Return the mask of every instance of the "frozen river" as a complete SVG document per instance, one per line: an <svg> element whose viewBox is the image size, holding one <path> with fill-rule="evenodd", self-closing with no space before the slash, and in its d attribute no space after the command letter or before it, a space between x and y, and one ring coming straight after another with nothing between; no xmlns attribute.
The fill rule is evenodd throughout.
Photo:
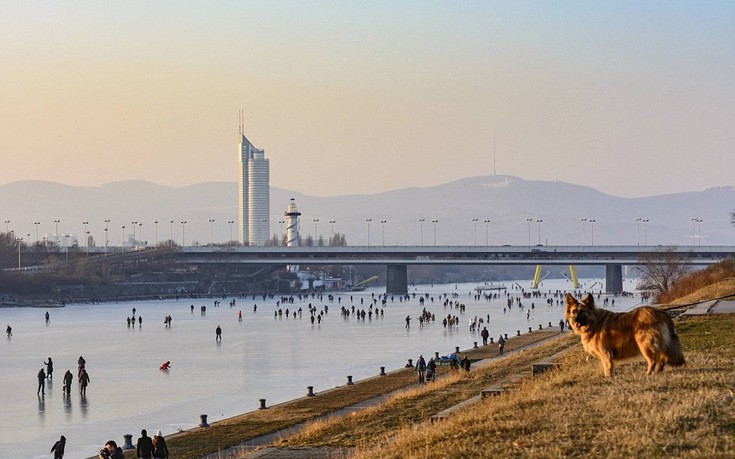
<svg viewBox="0 0 735 459"><path fill-rule="evenodd" d="M0 339L0 405L4 414L0 418L0 458L50 457L48 451L61 434L67 436L67 457L87 457L95 454L108 438L121 442L123 434L130 433L136 440L143 427L151 434L160 428L165 435L197 425L200 414L208 414L210 422L257 409L261 397L270 405L303 396L311 385L316 392L344 384L349 374L357 381L377 374L381 365L390 370L402 367L410 357L415 360L419 355L448 354L457 346L465 350L481 339L478 332L469 332L469 322L474 316L491 317L487 326L491 336L538 328L538 324L558 323L563 314L563 306L548 307L543 299L524 299L525 311L515 307L504 315L505 298L475 301L470 294L477 284L410 286L409 293L430 293L435 301L427 300L424 307L436 315L436 322L420 328L417 318L422 309L417 297L408 301L388 300L383 317L363 321L340 316L340 306L367 309L377 290L354 293L334 293L334 302L311 297L291 305L281 305L282 310L303 308L302 319L274 319L277 298L237 299L235 307L228 306L232 298L220 299L220 307L214 307L214 299L147 301L93 305L79 304L50 310L50 324L45 324L43 309L0 309L0 325L12 325L13 337ZM76 375L78 356L84 356L91 381L84 399L75 377L70 398L62 397L62 379L67 368ZM47 384L45 397L36 396L37 374L49 356L54 360L54 379ZM325 304L330 308L320 324L310 324L308 303L322 310ZM546 280L539 291L571 290L571 284L564 280ZM443 306L443 294L466 305L465 314ZM451 330L443 328L440 320L450 314L460 316L460 326ZM615 310L627 309L641 300L617 297ZM134 308L144 323L131 329L125 323ZM165 373L158 368L165 360L171 360L171 370ZM215 327L222 326L222 342L215 342ZM172 315L172 327L164 327L163 318ZM411 329L405 329L405 316L412 315ZM529 321L526 314L532 302L536 304ZM624 288L632 292L635 283L627 281ZM508 281L510 295L520 294ZM207 307L206 316L199 313L202 305ZM239 322L236 314L242 309L243 321Z"/></svg>

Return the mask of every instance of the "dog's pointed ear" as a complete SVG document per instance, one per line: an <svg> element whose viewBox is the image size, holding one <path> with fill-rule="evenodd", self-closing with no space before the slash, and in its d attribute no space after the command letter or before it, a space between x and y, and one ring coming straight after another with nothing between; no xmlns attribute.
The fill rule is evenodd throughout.
<svg viewBox="0 0 735 459"><path fill-rule="evenodd" d="M589 292L582 300L581 302L588 306L591 309L595 308L594 299L593 295Z"/></svg>
<svg viewBox="0 0 735 459"><path fill-rule="evenodd" d="M575 300L574 296L569 293L567 293L566 296L566 304L569 305L573 305L577 303L576 298Z"/></svg>

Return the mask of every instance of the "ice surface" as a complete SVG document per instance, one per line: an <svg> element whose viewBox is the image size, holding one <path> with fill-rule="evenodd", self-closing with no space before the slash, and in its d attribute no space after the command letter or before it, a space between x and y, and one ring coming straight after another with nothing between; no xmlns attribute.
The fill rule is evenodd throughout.
<svg viewBox="0 0 735 459"><path fill-rule="evenodd" d="M144 427L150 434L160 429L165 435L197 425L200 414L207 414L210 422L257 409L261 397L270 405L304 396L309 385L317 392L343 384L349 374L357 381L377 374L383 365L388 371L403 367L409 358L451 353L457 345L464 350L481 341L478 331L469 333L469 322L474 316L491 317L487 328L495 339L503 332L511 336L549 322L556 326L563 315L563 306L547 307L543 298L522 300L527 309L503 313L504 299L474 301L470 293L477 284L410 286L410 293L432 293L434 302L427 300L424 307L436 315L437 321L420 329L417 317L421 310L417 297L408 301L388 300L384 317L362 322L351 316L347 321L340 316L340 306L366 309L377 290L354 293L335 293L334 302L310 298L280 307L291 311L303 308L302 319L274 319L277 298L237 299L235 307L229 308L230 298L220 299L220 307L214 307L214 299L147 301L93 305L79 304L50 310L50 325L44 322L45 309L0 309L0 325L12 325L13 337L0 339L0 405L4 411L0 421L0 457L49 457L48 451L61 434L67 437L67 457L93 456L109 438L121 443L124 433L133 434L135 441ZM47 384L45 398L36 396L38 371L49 356L54 360L54 377ZM76 377L78 356L84 356L91 381L85 398L81 397ZM322 310L325 304L330 308L320 325L309 323L308 303ZM70 398L62 396L62 378L68 368L75 375ZM545 280L540 290L570 290L570 283L563 280ZM467 305L465 314L443 306L440 293ZM450 314L460 316L460 326L450 331L443 327L440 320ZM134 307L143 320L142 327L127 328L126 321ZM626 309L640 300L616 298L616 310ZM222 326L222 342L215 342L215 327ZM171 360L170 372L159 371L161 363ZM164 328L164 316L172 315L172 328ZM405 330L405 315L412 315L411 330ZM525 316L532 302L536 304L528 321ZM236 319L239 310L244 314L242 324ZM206 316L199 313L202 305L207 306ZM633 290L633 284L626 282L626 290Z"/></svg>

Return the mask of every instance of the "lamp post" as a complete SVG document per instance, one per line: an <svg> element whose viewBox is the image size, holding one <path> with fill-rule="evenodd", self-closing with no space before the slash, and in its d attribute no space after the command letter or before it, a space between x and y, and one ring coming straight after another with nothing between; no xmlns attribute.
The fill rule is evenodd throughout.
<svg viewBox="0 0 735 459"><path fill-rule="evenodd" d="M141 243L145 242L142 234L142 228L143 224L144 223L140 222L138 224L139 229L138 234L138 238Z"/></svg>
<svg viewBox="0 0 735 459"><path fill-rule="evenodd" d="M538 225L538 244L541 245L541 226L543 222L543 220L541 219L537 219L536 222Z"/></svg>
<svg viewBox="0 0 735 459"><path fill-rule="evenodd" d="M693 217L689 219L692 221L693 227L692 241L692 245L697 245L701 246L701 223L703 220L697 217ZM698 224L699 226L699 237L697 237L697 233L696 229Z"/></svg>
<svg viewBox="0 0 735 459"><path fill-rule="evenodd" d="M649 219L645 218L642 221L644 225L644 245L647 245L647 224L649 221Z"/></svg>
<svg viewBox="0 0 735 459"><path fill-rule="evenodd" d="M228 220L229 232L229 239L228 243L231 243L233 239L232 238L232 226L234 223L234 221L230 220ZM281 221L279 221L279 223L284 223Z"/></svg>
<svg viewBox="0 0 735 459"><path fill-rule="evenodd" d="M170 236L169 240L173 243L173 228L174 220L170 220Z"/></svg>
<svg viewBox="0 0 735 459"><path fill-rule="evenodd" d="M365 219L367 226L367 246L369 249L370 245L370 222L372 222L372 220L371 218L367 218Z"/></svg>
<svg viewBox="0 0 735 459"><path fill-rule="evenodd" d="M65 244L65 258L67 262L68 260L69 251L68 246L68 239L70 235L68 234L64 234Z"/></svg>
<svg viewBox="0 0 735 459"><path fill-rule="evenodd" d="M157 247L159 242L158 233L158 225L159 221L155 219L154 224L155 242L155 246Z"/></svg>
<svg viewBox="0 0 735 459"><path fill-rule="evenodd" d="M122 224L121 229L121 247L124 247L125 245L124 241L125 239L125 230L126 226Z"/></svg>
<svg viewBox="0 0 735 459"><path fill-rule="evenodd" d="M4 220L5 225L6 227L6 231L4 232L8 233L9 231L9 224L12 222L9 220Z"/></svg>
<svg viewBox="0 0 735 459"><path fill-rule="evenodd" d="M431 223L433 223L434 229L433 227L434 233L434 245L436 248L437 244L437 226L438 220L436 219L432 220Z"/></svg>
<svg viewBox="0 0 735 459"><path fill-rule="evenodd" d="M84 233L86 238L87 255L89 251L89 241L88 236L86 236L88 234L88 230L87 230L89 222L87 221L82 222L82 223L84 227Z"/></svg>
<svg viewBox="0 0 735 459"><path fill-rule="evenodd" d="M329 220L329 222L331 226L331 238L333 241L334 237L334 225L336 222L336 220Z"/></svg>
<svg viewBox="0 0 735 459"><path fill-rule="evenodd" d="M137 245L136 232L136 227L138 223L137 221L132 221L131 224L133 232L133 245L134 247Z"/></svg>
<svg viewBox="0 0 735 459"><path fill-rule="evenodd" d="M380 222L382 225L382 245L384 248L385 244L385 225L387 222L387 220L380 220Z"/></svg>
<svg viewBox="0 0 735 459"><path fill-rule="evenodd" d="M56 219L58 220L54 220L55 226L55 231L54 235L55 241L58 245L60 242L58 234L58 225L60 222L60 220ZM6 226L6 233L7 231L7 224ZM8 222L10 221L6 221L6 225Z"/></svg>
<svg viewBox="0 0 735 459"><path fill-rule="evenodd" d="M36 237L36 244L38 244L39 240L38 226L40 225L40 222L34 222Z"/></svg>
<svg viewBox="0 0 735 459"><path fill-rule="evenodd" d="M187 221L181 221L182 229L182 247L185 247L185 226L187 223Z"/></svg>
<svg viewBox="0 0 735 459"><path fill-rule="evenodd" d="M215 219L209 219L210 227L210 246L213 246L213 231Z"/></svg>
<svg viewBox="0 0 735 459"><path fill-rule="evenodd" d="M419 218L418 220L420 227L420 246L424 247L423 246L424 244L423 241L423 223L425 222L425 218Z"/></svg>
<svg viewBox="0 0 735 459"><path fill-rule="evenodd" d="M485 223L486 229L485 234L486 232L486 247L490 246L489 245L489 226L490 220L487 219L482 221Z"/></svg>
<svg viewBox="0 0 735 459"><path fill-rule="evenodd" d="M642 218L635 218L634 221L636 222L637 228L637 246L640 246L640 225L642 221Z"/></svg>
<svg viewBox="0 0 735 459"><path fill-rule="evenodd" d="M110 221L109 219L105 219L104 221L105 225L105 231L104 229L105 235L105 243L104 252L105 258L107 255L109 237L109 225Z"/></svg>
<svg viewBox="0 0 735 459"><path fill-rule="evenodd" d="M582 234L583 232L582 246L584 247L586 243L586 233L585 222L587 222L587 219L585 218L580 218L580 222L582 223Z"/></svg>
<svg viewBox="0 0 735 459"><path fill-rule="evenodd" d="M312 220L314 224L315 231L314 232L314 243L315 247L317 245L318 233L318 227L319 219L317 218L312 219Z"/></svg>
<svg viewBox="0 0 735 459"><path fill-rule="evenodd" d="M18 268L20 271L21 265L21 246L22 238L17 238L16 236L16 239L15 239L18 245Z"/></svg>
<svg viewBox="0 0 735 459"><path fill-rule="evenodd" d="M593 248L594 244L594 223L597 221L594 219L589 219L587 220L590 224L591 230L591 245Z"/></svg>
<svg viewBox="0 0 735 459"><path fill-rule="evenodd" d="M531 224L533 221L533 219L531 218L527 218L526 217L525 222L527 222L528 228L528 245L530 249L531 243Z"/></svg>
<svg viewBox="0 0 735 459"><path fill-rule="evenodd" d="M472 220L474 227L474 246L477 247L477 224L479 220L478 218L473 218Z"/></svg>

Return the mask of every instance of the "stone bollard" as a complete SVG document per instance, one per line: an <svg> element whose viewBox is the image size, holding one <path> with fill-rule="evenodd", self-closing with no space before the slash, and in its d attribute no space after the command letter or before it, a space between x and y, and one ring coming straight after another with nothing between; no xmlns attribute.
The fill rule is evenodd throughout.
<svg viewBox="0 0 735 459"><path fill-rule="evenodd" d="M267 409L266 404L266 399L259 399L260 405L258 409L261 410Z"/></svg>
<svg viewBox="0 0 735 459"><path fill-rule="evenodd" d="M125 434L124 436L123 434L124 440L123 450L124 449L132 449L135 447L132 443L132 439L133 435L131 434Z"/></svg>
<svg viewBox="0 0 735 459"><path fill-rule="evenodd" d="M208 425L207 420L208 415L206 414L200 414L200 422L198 425L198 427L209 427L209 423Z"/></svg>
<svg viewBox="0 0 735 459"><path fill-rule="evenodd" d="M489 339L490 344L494 344L494 339L495 338L491 337Z"/></svg>
<svg viewBox="0 0 735 459"><path fill-rule="evenodd" d="M507 340L508 340L508 334L504 334L504 339Z"/></svg>
<svg viewBox="0 0 735 459"><path fill-rule="evenodd" d="M543 328L542 324L539 324L539 330L543 330Z"/></svg>
<svg viewBox="0 0 735 459"><path fill-rule="evenodd" d="M435 352L435 360L439 361L438 360L440 359L439 352Z"/></svg>
<svg viewBox="0 0 735 459"><path fill-rule="evenodd" d="M408 359L408 363L407 367L412 367L414 366L412 360L413 359Z"/></svg>
<svg viewBox="0 0 735 459"><path fill-rule="evenodd" d="M313 390L313 386L307 386L307 396L312 397L315 395Z"/></svg>
<svg viewBox="0 0 735 459"><path fill-rule="evenodd" d="M521 336L521 334L520 330L517 330L517 335L515 336Z"/></svg>
<svg viewBox="0 0 735 459"><path fill-rule="evenodd" d="M528 333L532 333L532 327L528 327Z"/></svg>
<svg viewBox="0 0 735 459"><path fill-rule="evenodd" d="M548 324L549 329L550 328L552 327L552 323L550 321Z"/></svg>
<svg viewBox="0 0 735 459"><path fill-rule="evenodd" d="M474 349L477 349L478 347L478 343L476 342L474 342Z"/></svg>
<svg viewBox="0 0 735 459"><path fill-rule="evenodd" d="M347 385L352 385L354 384L352 380L352 375L347 375Z"/></svg>
<svg viewBox="0 0 735 459"><path fill-rule="evenodd" d="M455 353L460 353L460 348L461 347L457 346L455 348Z"/></svg>
<svg viewBox="0 0 735 459"><path fill-rule="evenodd" d="M386 367L382 366L380 367L380 371L379 375L381 376L385 376L386 375L385 368Z"/></svg>

